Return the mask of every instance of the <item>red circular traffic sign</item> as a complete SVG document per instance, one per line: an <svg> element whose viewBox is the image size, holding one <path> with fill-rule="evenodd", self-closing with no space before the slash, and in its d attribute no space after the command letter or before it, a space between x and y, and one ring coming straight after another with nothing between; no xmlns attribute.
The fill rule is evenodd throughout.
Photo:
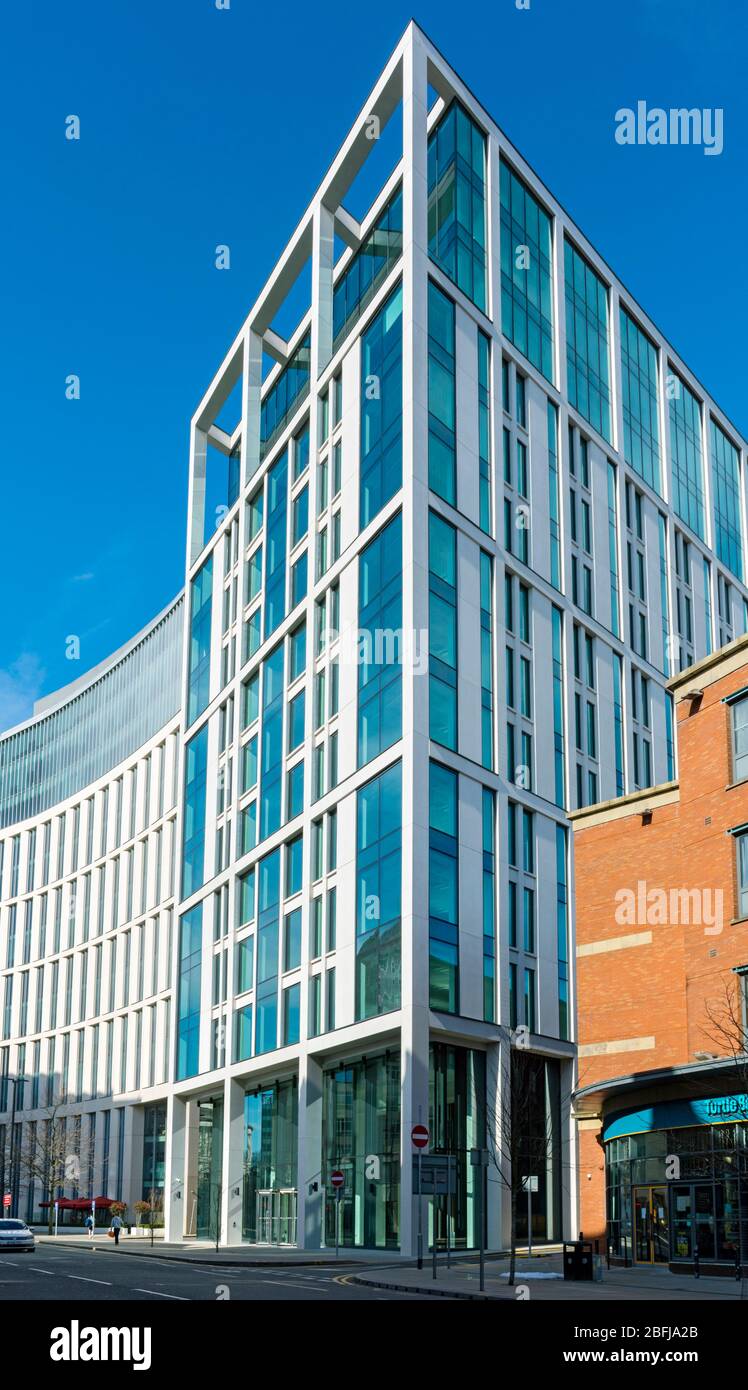
<svg viewBox="0 0 748 1390"><path fill-rule="evenodd" d="M418 1149L423 1149L428 1145L430 1136L428 1128L424 1125L418 1124L413 1126L411 1133L411 1139L414 1146Z"/></svg>
<svg viewBox="0 0 748 1390"><path fill-rule="evenodd" d="M3 1207L10 1207L12 1202L12 1197L11 1193L5 1193L3 1196Z"/></svg>
<svg viewBox="0 0 748 1390"><path fill-rule="evenodd" d="M345 1180L343 1172L340 1170L334 1170L331 1174L331 1179L330 1177L331 1184L334 1189L338 1189L342 1187Z"/></svg>

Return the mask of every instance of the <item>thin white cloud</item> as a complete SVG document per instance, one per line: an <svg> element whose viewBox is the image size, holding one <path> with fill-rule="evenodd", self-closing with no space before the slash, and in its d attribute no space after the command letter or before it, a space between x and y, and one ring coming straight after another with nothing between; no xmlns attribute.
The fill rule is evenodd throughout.
<svg viewBox="0 0 748 1390"><path fill-rule="evenodd" d="M79 583L88 582L94 579L95 576L93 572L84 572L80 574L72 576L71 583Z"/></svg>
<svg viewBox="0 0 748 1390"><path fill-rule="evenodd" d="M32 715L34 702L41 694L45 671L36 653L24 652L7 669L0 669L0 730L9 729Z"/></svg>

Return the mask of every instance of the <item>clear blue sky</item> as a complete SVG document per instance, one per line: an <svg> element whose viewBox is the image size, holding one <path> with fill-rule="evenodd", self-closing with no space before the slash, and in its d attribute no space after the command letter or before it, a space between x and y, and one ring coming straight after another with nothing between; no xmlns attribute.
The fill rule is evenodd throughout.
<svg viewBox="0 0 748 1390"><path fill-rule="evenodd" d="M36 0L3 8L2 273L3 332L0 341L3 412L1 527L4 600L0 618L0 729L28 716L33 699L76 677L112 651L171 599L183 580L189 416L410 16L414 15L742 431L748 432L745 392L748 99L744 69L748 25L744 0L628 0L624 6L593 0L531 0L530 11L518 11L513 0L431 0L421 12L394 0L372 4L233 1L224 12L212 0ZM613 142L614 112L643 98L652 106L723 107L726 147L717 159L694 148L624 148ZM216 244L231 246L232 270L214 269ZM67 374L81 376L81 401L64 400ZM64 139L65 116L80 115L81 141ZM81 638L80 662L65 659L68 635Z"/></svg>

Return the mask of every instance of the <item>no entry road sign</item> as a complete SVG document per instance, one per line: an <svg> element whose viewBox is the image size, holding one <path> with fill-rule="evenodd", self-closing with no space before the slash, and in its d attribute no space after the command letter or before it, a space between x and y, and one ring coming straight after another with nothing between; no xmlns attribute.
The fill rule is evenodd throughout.
<svg viewBox="0 0 748 1390"><path fill-rule="evenodd" d="M429 1130L425 1125L419 1124L415 1124L411 1131L411 1137L412 1143L416 1149L423 1149L429 1144Z"/></svg>

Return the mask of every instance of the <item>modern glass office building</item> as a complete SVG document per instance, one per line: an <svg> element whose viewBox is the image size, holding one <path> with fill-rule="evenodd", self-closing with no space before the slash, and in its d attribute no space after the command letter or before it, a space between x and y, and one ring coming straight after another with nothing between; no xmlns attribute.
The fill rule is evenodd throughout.
<svg viewBox="0 0 748 1390"><path fill-rule="evenodd" d="M575 1153L569 1116L574 1064L573 865L565 811L674 776L667 676L746 629L744 441L639 306L424 34L409 25L192 418L185 597L111 662L0 739L0 1181L23 1214L41 1215L41 1181L30 1182L23 1152L56 1107L71 1137L58 1191L138 1200L156 1188L169 1236L304 1245L345 1245L412 1252L416 1239L410 1130L427 1123L434 1152L454 1156L455 1193L436 1200L427 1232L464 1246L509 1240L509 1151L538 1182L531 1218L538 1242L575 1233ZM308 304L289 337L278 325L303 288ZM511 1067L522 1073L522 1115L507 1105ZM362 176L379 190L362 216L353 216ZM489 1150L485 1205L473 1150ZM527 1233L527 1197L519 1196L519 1237ZM335 1169L345 1176L338 1204L329 1184Z"/></svg>

